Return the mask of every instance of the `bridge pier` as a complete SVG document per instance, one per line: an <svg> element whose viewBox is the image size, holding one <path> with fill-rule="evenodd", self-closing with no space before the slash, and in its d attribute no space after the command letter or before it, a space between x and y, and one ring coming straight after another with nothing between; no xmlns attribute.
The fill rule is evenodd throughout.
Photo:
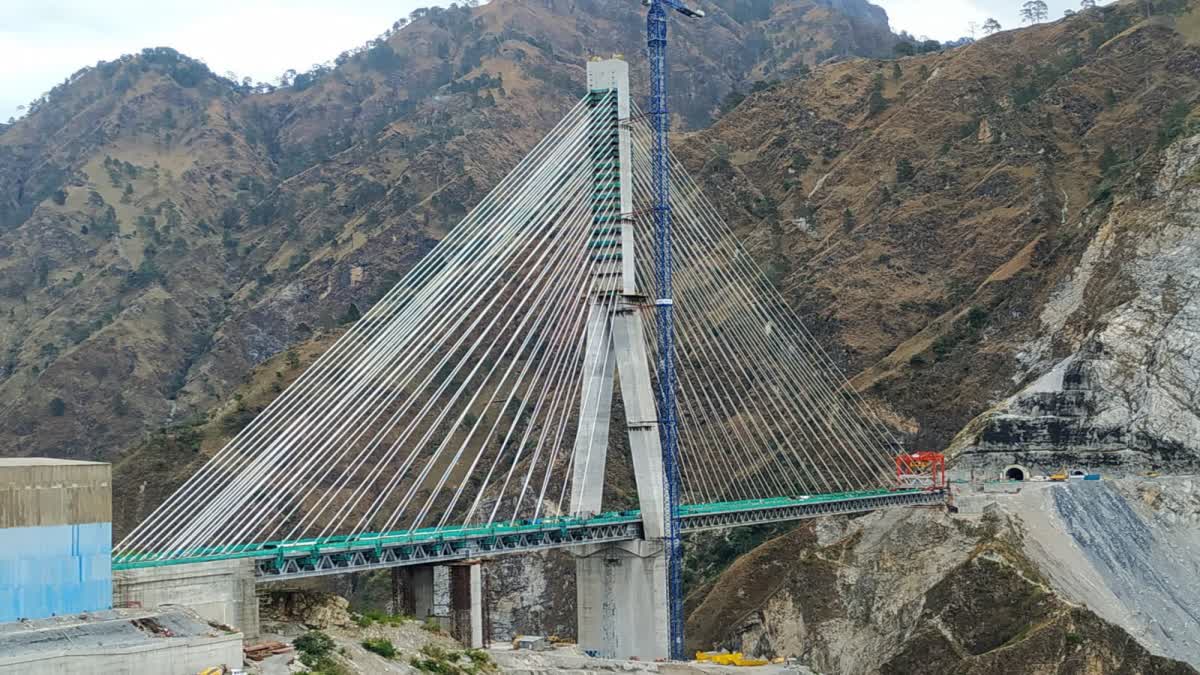
<svg viewBox="0 0 1200 675"><path fill-rule="evenodd" d="M247 639L259 636L259 616L255 585L254 562L248 559L218 561L118 570L113 573L114 606L133 605L150 608L171 604L190 607L204 618L233 627L243 633Z"/></svg>
<svg viewBox="0 0 1200 675"><path fill-rule="evenodd" d="M464 645L473 648L480 648L484 646L484 626L483 617L484 601L482 587L482 565L477 561L450 565L450 594L451 634Z"/></svg>
<svg viewBox="0 0 1200 675"><path fill-rule="evenodd" d="M645 661L669 657L669 618L667 602L667 560L665 547L658 541L634 540L609 544L582 546L572 550L576 560L578 643L583 650L595 651L597 656L623 659L633 656Z"/></svg>
<svg viewBox="0 0 1200 675"><path fill-rule="evenodd" d="M421 621L432 619L437 621L467 647L483 647L485 634L484 617L484 604L481 563L477 560L449 565L420 565L393 567L391 572L393 612L413 617Z"/></svg>
<svg viewBox="0 0 1200 675"><path fill-rule="evenodd" d="M410 616L422 621L439 616L436 603L439 572L444 574L445 568L432 565L416 565L414 566L401 566L391 568L391 576L393 613Z"/></svg>

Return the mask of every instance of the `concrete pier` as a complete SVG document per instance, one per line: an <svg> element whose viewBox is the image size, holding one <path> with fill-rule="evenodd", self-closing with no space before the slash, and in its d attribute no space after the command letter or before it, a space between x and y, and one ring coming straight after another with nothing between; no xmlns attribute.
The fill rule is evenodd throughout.
<svg viewBox="0 0 1200 675"><path fill-rule="evenodd" d="M450 566L450 598L451 634L463 644L475 648L482 648L484 644L482 565L477 561Z"/></svg>
<svg viewBox="0 0 1200 675"><path fill-rule="evenodd" d="M583 649L595 652L598 657L624 659L634 656L647 661L669 657L669 617L667 603L667 561L665 549L661 542L636 540L604 545L594 545L573 549L576 560L578 627L578 644Z"/></svg>
<svg viewBox="0 0 1200 675"><path fill-rule="evenodd" d="M435 609L435 566L429 565L403 566L391 568L391 573L393 613L413 617L421 621L437 616Z"/></svg>
<svg viewBox="0 0 1200 675"><path fill-rule="evenodd" d="M192 608L203 618L239 629L248 639L259 635L259 617L255 586L253 560L241 559L115 571L113 575L113 589L114 603L118 606L136 606L151 609L164 605L182 605Z"/></svg>

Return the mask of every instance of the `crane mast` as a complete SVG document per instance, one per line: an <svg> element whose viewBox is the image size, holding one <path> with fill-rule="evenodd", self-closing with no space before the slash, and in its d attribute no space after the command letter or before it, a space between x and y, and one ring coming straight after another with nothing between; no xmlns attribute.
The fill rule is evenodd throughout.
<svg viewBox="0 0 1200 675"><path fill-rule="evenodd" d="M667 95L667 14L670 9L692 18L703 18L704 11L691 9L677 0L642 0L647 7L647 43L651 74L649 116L654 132L653 155L652 159L656 250L657 318L659 341L659 402L658 411L663 459L665 512L667 516L666 539L665 543L668 562L669 655L672 660L684 660L684 631L682 573L682 547L679 516L679 491L680 477L677 456L677 426L675 396L674 331L672 274L672 252L669 133L670 122Z"/></svg>

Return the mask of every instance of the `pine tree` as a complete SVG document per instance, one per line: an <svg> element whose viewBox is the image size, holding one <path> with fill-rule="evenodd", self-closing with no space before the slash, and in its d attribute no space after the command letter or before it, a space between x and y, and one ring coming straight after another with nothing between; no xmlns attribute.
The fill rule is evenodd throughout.
<svg viewBox="0 0 1200 675"><path fill-rule="evenodd" d="M1099 167L1103 175L1109 175L1115 167L1120 161L1120 157L1111 146L1105 145L1099 160Z"/></svg>
<svg viewBox="0 0 1200 675"><path fill-rule="evenodd" d="M1020 13L1023 22L1034 24L1044 21L1048 15L1048 6L1044 0L1027 0L1022 6Z"/></svg>

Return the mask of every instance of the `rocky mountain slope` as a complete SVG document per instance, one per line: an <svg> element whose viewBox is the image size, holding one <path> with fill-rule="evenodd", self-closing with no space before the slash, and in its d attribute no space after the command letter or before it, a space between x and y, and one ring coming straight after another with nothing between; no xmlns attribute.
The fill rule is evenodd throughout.
<svg viewBox="0 0 1200 675"><path fill-rule="evenodd" d="M164 47L83 69L34 105L26 117L0 130L0 367L0 453L105 458L155 429L205 414L243 383L250 367L352 319L388 287L486 192L581 94L584 62L593 54L628 53L635 73L644 72L642 8L625 0L497 0L482 7L421 10L376 41L305 73L287 75L290 86L262 93L214 76L201 64ZM887 53L893 41L884 12L862 0L716 0L706 21L680 22L675 30L673 105L679 128L707 125L728 95L758 79L799 73L829 58Z"/></svg>
<svg viewBox="0 0 1200 675"><path fill-rule="evenodd" d="M1149 462L1192 461L1200 453L1192 430L1200 411L1183 391L1194 369L1179 336L1193 333L1187 318L1191 274L1177 267L1195 250L1189 239L1193 145L1184 141L1200 89L1200 15L1195 2L1145 4L1119 3L1021 30L999 33L959 49L895 61L853 60L830 65L757 94L686 144L682 151L748 241L794 306L855 377L854 384L889 406L915 446L942 448L973 418L1028 386L1028 395L1009 406L1013 416L1060 415L1039 399L1050 384L1034 382L1073 354L1104 354L1093 369L1111 389L1088 422L1047 427L999 416L984 432L986 442L1060 449L1105 437L1111 446L1150 452ZM1118 439L1110 430L1132 422Z"/></svg>
<svg viewBox="0 0 1200 675"><path fill-rule="evenodd" d="M744 556L690 602L688 638L697 648L718 645L764 655L797 656L818 672L861 673L1195 673L1184 661L1200 664L1200 617L1195 616L1194 559L1196 506L1193 489L1177 482L1130 481L1115 483L1078 483L1027 488L1022 494L964 496L960 515L915 510L878 513L854 520L829 519L807 523ZM1185 497L1172 505L1143 496L1168 492ZM1171 574L1161 560L1150 563L1151 556L1166 556L1176 568ZM1100 519L1118 518L1120 527L1099 526Z"/></svg>

